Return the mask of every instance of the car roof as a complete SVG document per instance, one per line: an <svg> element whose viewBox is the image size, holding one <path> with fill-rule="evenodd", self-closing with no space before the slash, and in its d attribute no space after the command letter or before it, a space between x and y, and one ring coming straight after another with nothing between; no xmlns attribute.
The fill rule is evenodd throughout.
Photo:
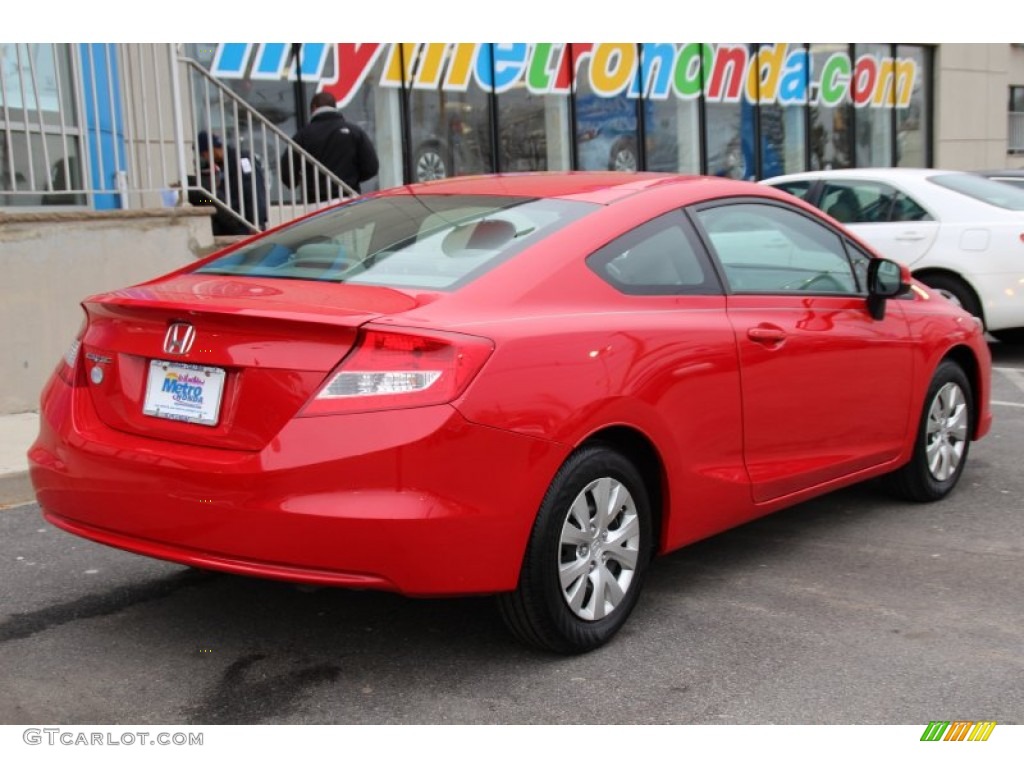
<svg viewBox="0 0 1024 768"><path fill-rule="evenodd" d="M672 186L685 197L697 201L717 196L757 192L753 183L722 178L647 172L634 173L583 171L538 172L456 177L386 189L377 195L504 195L518 197L549 198L563 198L606 205L648 190Z"/></svg>
<svg viewBox="0 0 1024 768"><path fill-rule="evenodd" d="M929 168L858 167L851 168L811 171L782 175L763 180L761 183L770 185L778 182L804 179L811 180L826 178L840 179L849 177L858 178L895 179L922 179L941 174L960 174L968 173L964 171Z"/></svg>

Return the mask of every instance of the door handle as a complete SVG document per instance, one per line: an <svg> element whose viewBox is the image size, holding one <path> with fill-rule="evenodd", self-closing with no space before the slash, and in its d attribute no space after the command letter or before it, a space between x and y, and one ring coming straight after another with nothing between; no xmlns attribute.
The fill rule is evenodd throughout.
<svg viewBox="0 0 1024 768"><path fill-rule="evenodd" d="M764 344L778 344L784 341L787 335L785 331L781 328L773 326L760 326L749 328L747 332L748 337L753 341Z"/></svg>
<svg viewBox="0 0 1024 768"><path fill-rule="evenodd" d="M925 235L917 232L905 232L895 236L895 240L906 241L919 241L925 239Z"/></svg>

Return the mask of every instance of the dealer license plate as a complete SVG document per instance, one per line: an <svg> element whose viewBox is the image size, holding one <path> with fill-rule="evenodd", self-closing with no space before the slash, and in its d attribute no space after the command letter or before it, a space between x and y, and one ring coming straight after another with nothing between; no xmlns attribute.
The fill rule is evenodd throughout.
<svg viewBox="0 0 1024 768"><path fill-rule="evenodd" d="M226 372L222 368L156 360L152 360L149 367L143 411L146 415L204 425L215 425L218 420Z"/></svg>

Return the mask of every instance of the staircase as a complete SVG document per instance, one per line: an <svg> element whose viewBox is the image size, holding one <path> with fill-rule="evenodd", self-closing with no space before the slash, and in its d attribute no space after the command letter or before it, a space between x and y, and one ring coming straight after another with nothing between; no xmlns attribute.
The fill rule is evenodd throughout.
<svg viewBox="0 0 1024 768"><path fill-rule="evenodd" d="M328 201L319 198L307 199L303 179L314 179L313 187L318 190L320 177L325 177L343 190L345 198L357 196L356 192L194 59L178 54L177 59L183 74L179 110L189 127L182 151L188 166L181 175L184 180L182 200L195 204L212 203L216 210L212 220L215 235L247 235L317 210ZM220 143L224 152L236 152L239 159L234 165L229 161L219 168L204 162L198 151L203 138L208 146Z"/></svg>

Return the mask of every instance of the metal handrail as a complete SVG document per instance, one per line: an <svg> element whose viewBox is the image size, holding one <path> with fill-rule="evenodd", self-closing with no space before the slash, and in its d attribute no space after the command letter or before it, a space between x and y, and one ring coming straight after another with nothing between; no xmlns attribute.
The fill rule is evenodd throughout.
<svg viewBox="0 0 1024 768"><path fill-rule="evenodd" d="M181 44L16 44L19 77L0 79L0 208L78 207L134 209L189 204L190 199L217 207L213 226L226 223L243 233L263 228L258 208L244 202L262 198L267 202L267 224L277 224L324 206L319 187L329 181L344 197L355 196L355 191L299 146L278 127L195 60L185 55ZM204 176L196 146L199 130L216 131L265 170L262 179L235 169L235 177L218 186L212 168ZM49 90L44 91L36 59L48 64Z"/></svg>
<svg viewBox="0 0 1024 768"><path fill-rule="evenodd" d="M259 190L255 187L260 181L257 173L244 174L244 161L234 162L234 178L227 177L222 184L218 184L213 163L203 168L197 145L200 131L205 130L229 144L235 139L235 151L262 169L263 196L268 202L276 194L278 215L288 211L291 215L281 218L295 218L317 209L331 201L320 197L321 177L342 192L343 197L356 197L358 193L194 59L183 54L176 59L200 80L187 79L188 105L192 109L191 132L195 185L186 177L183 186L187 196L189 191L211 196L221 216L227 216L254 231L262 229L258 207L246 204L244 192L249 192L248 201L257 201ZM298 185L302 200L290 192ZM305 190L312 187L312 199L306 199ZM280 158L287 168L277 165ZM245 190L246 174L250 188Z"/></svg>

